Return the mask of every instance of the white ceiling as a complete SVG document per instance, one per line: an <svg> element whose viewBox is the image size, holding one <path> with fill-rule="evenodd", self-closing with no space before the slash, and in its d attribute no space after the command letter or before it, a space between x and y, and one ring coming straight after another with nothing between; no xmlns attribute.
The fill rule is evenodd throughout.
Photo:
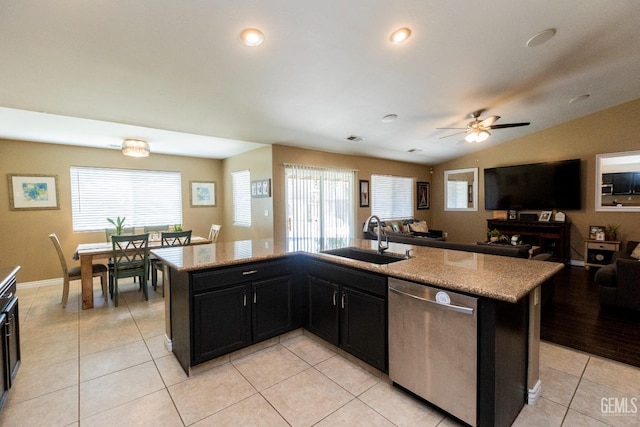
<svg viewBox="0 0 640 427"><path fill-rule="evenodd" d="M0 0L0 137L116 149L125 137L147 139L153 152L222 159L267 144L279 143L348 154L359 154L433 165L491 145L502 143L640 97L640 2L636 0L542 0L525 2L509 0L462 1L392 0L213 0L209 1L153 0L68 1ZM469 112L486 107L482 118L491 115L503 116L497 124L531 121L531 126L494 130L490 139L480 144L460 143L460 136L438 139L449 133L435 128L465 126ZM238 38L242 28L259 27L266 36L260 47L245 47ZM524 45L531 36L548 28L557 28L556 36L543 45L531 48ZM413 34L404 44L392 45L387 38L394 29L407 26ZM400 117L393 123L382 123L382 117L393 112ZM351 134L367 138L357 144L344 139ZM588 100L570 104L569 99L590 93Z"/></svg>

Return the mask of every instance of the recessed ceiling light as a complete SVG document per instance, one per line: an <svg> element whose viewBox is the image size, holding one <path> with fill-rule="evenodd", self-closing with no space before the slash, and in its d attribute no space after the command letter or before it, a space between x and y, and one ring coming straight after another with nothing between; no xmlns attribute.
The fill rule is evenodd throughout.
<svg viewBox="0 0 640 427"><path fill-rule="evenodd" d="M398 29L391 33L390 38L391 43L397 44L403 42L410 37L411 33L410 29L406 27L405 27Z"/></svg>
<svg viewBox="0 0 640 427"><path fill-rule="evenodd" d="M569 103L575 103L579 102L584 101L590 97L590 94L584 94L573 98L569 100Z"/></svg>
<svg viewBox="0 0 640 427"><path fill-rule="evenodd" d="M387 114L382 118L382 122L387 123L395 121L398 117L398 115L396 114Z"/></svg>
<svg viewBox="0 0 640 427"><path fill-rule="evenodd" d="M264 40L264 34L259 30L254 28L250 28L242 31L240 37L244 44L252 47L260 45Z"/></svg>
<svg viewBox="0 0 640 427"><path fill-rule="evenodd" d="M556 28L551 28L543 31L535 35L529 39L526 43L526 47L533 47L538 46L546 42L552 38L556 33Z"/></svg>

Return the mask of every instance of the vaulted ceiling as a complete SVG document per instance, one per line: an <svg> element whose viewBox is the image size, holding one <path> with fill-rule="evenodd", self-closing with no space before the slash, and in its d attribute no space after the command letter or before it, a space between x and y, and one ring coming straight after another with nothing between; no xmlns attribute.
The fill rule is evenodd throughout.
<svg viewBox="0 0 640 427"><path fill-rule="evenodd" d="M462 1L388 0L262 0L258 1L218 0L203 1L157 0L64 1L0 0L0 137L116 149L125 137L147 139L153 152L215 158L225 158L267 144L277 143L348 154L359 154L426 164L434 164L554 126L640 97L640 3L636 0L539 0L531 3L508 0ZM463 134L441 139L452 132L437 127L465 127L470 112L486 108L482 116L501 115L498 123L531 122L530 126L495 130L486 142L473 144L461 142ZM247 47L239 40L242 29L256 27L266 35L261 46ZM527 48L528 39L550 27L557 31L545 44ZM392 44L388 36L399 27L409 27L413 33L404 43ZM346 140L350 134L366 138L359 143ZM396 121L382 122L383 116L396 113ZM589 94L589 98L570 103L570 99Z"/></svg>

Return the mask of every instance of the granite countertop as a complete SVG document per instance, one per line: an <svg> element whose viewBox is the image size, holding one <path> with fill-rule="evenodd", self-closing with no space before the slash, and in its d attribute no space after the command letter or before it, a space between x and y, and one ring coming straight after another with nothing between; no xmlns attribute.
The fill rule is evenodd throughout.
<svg viewBox="0 0 640 427"><path fill-rule="evenodd" d="M384 265L379 265L312 251L302 251L288 250L285 244L275 242L271 239L222 242L214 244L156 249L150 251L163 261L178 271L193 271L235 265L264 260L302 253L314 258L379 274L436 286L455 291L459 291L509 302L517 302L539 285L562 269L564 265L560 263L548 262L427 247L396 243L390 243L388 253L404 255L407 249L412 249L411 258ZM375 250L377 241L355 239L343 246L349 246Z"/></svg>
<svg viewBox="0 0 640 427"><path fill-rule="evenodd" d="M0 289L2 289L10 279L11 278L16 275L16 273L20 270L20 266L16 266L12 267L0 267Z"/></svg>

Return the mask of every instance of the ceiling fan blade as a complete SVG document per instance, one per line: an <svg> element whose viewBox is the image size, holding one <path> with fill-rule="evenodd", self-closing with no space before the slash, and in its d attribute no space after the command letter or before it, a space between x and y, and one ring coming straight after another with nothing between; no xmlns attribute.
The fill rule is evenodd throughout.
<svg viewBox="0 0 640 427"><path fill-rule="evenodd" d="M466 129L465 131L459 132L458 132L444 136L438 138L438 139L442 139L447 138L452 136L461 134L466 133Z"/></svg>
<svg viewBox="0 0 640 427"><path fill-rule="evenodd" d="M482 127L489 127L494 124L493 123L499 119L500 119L500 116L491 116L481 121L479 124Z"/></svg>
<svg viewBox="0 0 640 427"><path fill-rule="evenodd" d="M498 129L515 127L526 126L530 125L530 122L522 122L520 123L516 123L502 124L489 126L486 128L491 129Z"/></svg>
<svg viewBox="0 0 640 427"><path fill-rule="evenodd" d="M439 128L435 128L438 129L468 129L465 127L437 127Z"/></svg>

